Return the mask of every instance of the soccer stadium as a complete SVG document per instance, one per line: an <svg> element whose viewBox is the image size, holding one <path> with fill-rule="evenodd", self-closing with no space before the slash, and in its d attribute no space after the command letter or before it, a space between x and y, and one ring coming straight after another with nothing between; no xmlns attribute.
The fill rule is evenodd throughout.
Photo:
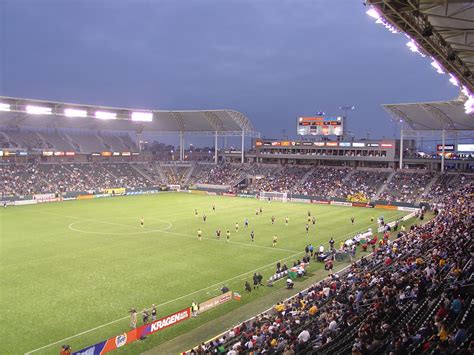
<svg viewBox="0 0 474 355"><path fill-rule="evenodd" d="M377 104L384 116L369 119L370 124L396 128L393 135L359 137L348 129L355 126L359 101L331 110L340 114L294 112L287 120L294 130L289 137L285 128L238 107L203 109L191 95L185 109L123 103L78 93L77 101L17 95L17 91L0 84L0 157L1 197L0 202L1 354L233 354L472 354L474 319L472 241L474 170L474 7L471 1L399 0L368 0L358 6L362 22L398 40L404 38L419 67L431 67L429 75L439 76L456 90L457 98L397 103L397 97ZM410 91L400 82L389 83L399 91ZM90 76L76 71L71 80ZM232 85L223 79L220 86ZM79 103L90 96L90 103Z"/></svg>

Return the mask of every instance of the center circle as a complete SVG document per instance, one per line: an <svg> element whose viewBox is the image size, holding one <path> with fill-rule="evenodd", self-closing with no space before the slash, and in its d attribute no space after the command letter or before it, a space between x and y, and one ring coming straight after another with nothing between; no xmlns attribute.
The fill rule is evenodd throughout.
<svg viewBox="0 0 474 355"><path fill-rule="evenodd" d="M141 227L139 223L140 218L134 217L125 217L120 219L133 219L137 221L136 224L131 225L118 222L112 222L117 220L117 218L105 218L100 220L88 219L84 218L84 219L73 222L69 224L68 228L73 231L81 233L91 234L112 235L125 235L144 234L165 231L172 227L172 223L166 220L155 218L151 218L145 219L145 226ZM85 224L91 227L100 225L113 227L122 231L113 231L107 232L99 231L104 228L97 227L98 230L93 230L90 228L76 227L81 224ZM151 226L158 224L157 228L150 229L148 220L152 221ZM123 232L124 228L125 229L130 231Z"/></svg>

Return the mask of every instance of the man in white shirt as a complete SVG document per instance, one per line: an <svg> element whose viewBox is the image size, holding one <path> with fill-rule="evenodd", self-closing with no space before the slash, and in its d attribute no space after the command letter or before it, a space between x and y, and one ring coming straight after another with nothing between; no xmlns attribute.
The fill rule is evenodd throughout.
<svg viewBox="0 0 474 355"><path fill-rule="evenodd" d="M303 341L305 344L310 338L310 334L307 330L303 330L298 336L298 340Z"/></svg>

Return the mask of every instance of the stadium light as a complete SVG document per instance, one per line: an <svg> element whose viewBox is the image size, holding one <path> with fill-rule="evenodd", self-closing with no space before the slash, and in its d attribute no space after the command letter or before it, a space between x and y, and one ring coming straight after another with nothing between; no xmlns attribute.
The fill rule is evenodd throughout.
<svg viewBox="0 0 474 355"><path fill-rule="evenodd" d="M459 86L459 83L457 79L453 74L449 73L450 78L449 81L451 83L455 86Z"/></svg>
<svg viewBox="0 0 474 355"><path fill-rule="evenodd" d="M132 112L131 117L132 121L147 122L151 122L153 118L153 113L151 112Z"/></svg>
<svg viewBox="0 0 474 355"><path fill-rule="evenodd" d="M445 72L440 64L436 60L432 58L434 60L431 62L431 66L433 66L439 74L445 74Z"/></svg>
<svg viewBox="0 0 474 355"><path fill-rule="evenodd" d="M87 117L87 112L86 110L72 109L69 108L64 110L64 115L68 117Z"/></svg>
<svg viewBox="0 0 474 355"><path fill-rule="evenodd" d="M29 114L47 115L51 115L52 113L52 108L48 107L39 106L27 105L26 108L26 112Z"/></svg>
<svg viewBox="0 0 474 355"><path fill-rule="evenodd" d="M11 111L11 108L10 104L2 103L0 103L0 111L9 111L7 112Z"/></svg>
<svg viewBox="0 0 474 355"><path fill-rule="evenodd" d="M113 112L100 111L96 111L95 113L95 117L98 119L107 120L112 120L117 118L117 114Z"/></svg>
<svg viewBox="0 0 474 355"><path fill-rule="evenodd" d="M375 7L370 7L369 10L366 11L366 14L373 18L377 20L380 19L381 15L380 14Z"/></svg>
<svg viewBox="0 0 474 355"><path fill-rule="evenodd" d="M426 55L420 51L418 44L412 39L406 44L412 52L417 53L424 58Z"/></svg>

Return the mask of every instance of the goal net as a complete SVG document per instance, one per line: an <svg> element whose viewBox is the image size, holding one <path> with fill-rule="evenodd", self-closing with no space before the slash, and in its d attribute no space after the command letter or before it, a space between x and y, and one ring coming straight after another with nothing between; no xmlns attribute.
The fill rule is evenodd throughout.
<svg viewBox="0 0 474 355"><path fill-rule="evenodd" d="M271 192L261 191L260 194L260 200L276 200L286 202L288 201L288 194L285 192Z"/></svg>
<svg viewBox="0 0 474 355"><path fill-rule="evenodd" d="M169 190L172 191L180 191L180 185L179 185L172 184L168 185Z"/></svg>

